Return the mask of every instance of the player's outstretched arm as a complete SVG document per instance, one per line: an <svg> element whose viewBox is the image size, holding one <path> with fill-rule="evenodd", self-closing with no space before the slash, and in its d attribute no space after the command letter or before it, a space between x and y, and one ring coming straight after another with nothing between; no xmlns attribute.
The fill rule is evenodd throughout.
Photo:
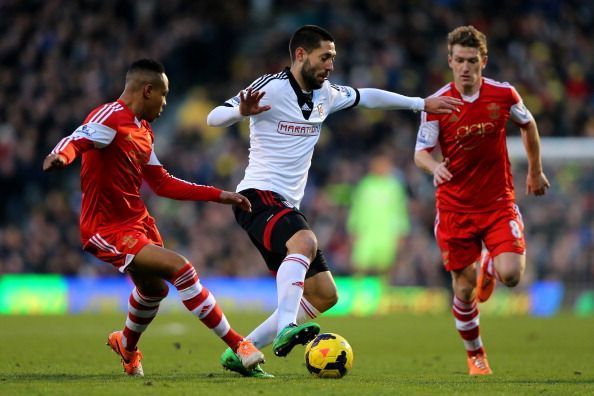
<svg viewBox="0 0 594 396"><path fill-rule="evenodd" d="M440 96L436 97L429 97L424 99L425 105L424 111L428 113L439 114L449 114L455 111L460 111L458 107L463 105L463 103L460 99L452 97L444 96Z"/></svg>
<svg viewBox="0 0 594 396"><path fill-rule="evenodd" d="M418 97L410 97L387 91L373 88L364 88L359 89L360 97L359 105L365 108L382 109L386 110L395 109L406 109L416 111L424 111L437 114L450 113L454 111L459 111L458 107L464 103L458 99L451 97L430 97L425 99Z"/></svg>
<svg viewBox="0 0 594 396"><path fill-rule="evenodd" d="M72 135L64 138L57 144L49 155L44 159L42 167L43 171L50 171L63 168L71 163L82 153L95 147L95 143L92 141L84 137L77 136L76 130Z"/></svg>
<svg viewBox="0 0 594 396"><path fill-rule="evenodd" d="M219 200L220 203L226 204L237 205L243 210L247 212L251 212L251 204L249 200L244 196L236 192L222 191Z"/></svg>
<svg viewBox="0 0 594 396"><path fill-rule="evenodd" d="M236 123L244 119L244 117L260 114L262 112L270 110L271 106L260 106L260 101L265 94L265 91L254 91L249 87L245 92L241 91L239 95L240 103L238 107L226 106L218 106L209 113L207 117L207 125L215 127L227 127Z"/></svg>
<svg viewBox="0 0 594 396"><path fill-rule="evenodd" d="M251 211L251 204L243 195L233 192L228 192L212 186L202 185L197 184L174 177L167 172L154 156L154 164L148 164L143 167L143 177L155 193L160 196L172 199L180 200L209 201L226 204L237 205L242 209L246 211Z"/></svg>

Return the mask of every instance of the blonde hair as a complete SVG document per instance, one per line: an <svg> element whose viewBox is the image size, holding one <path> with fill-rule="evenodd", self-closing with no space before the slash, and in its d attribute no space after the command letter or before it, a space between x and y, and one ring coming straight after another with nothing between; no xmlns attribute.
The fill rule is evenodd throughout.
<svg viewBox="0 0 594 396"><path fill-rule="evenodd" d="M466 47L470 47L479 49L480 54L482 57L486 57L488 52L486 36L472 25L466 26L459 26L448 34L448 52L451 56L453 46L457 44Z"/></svg>

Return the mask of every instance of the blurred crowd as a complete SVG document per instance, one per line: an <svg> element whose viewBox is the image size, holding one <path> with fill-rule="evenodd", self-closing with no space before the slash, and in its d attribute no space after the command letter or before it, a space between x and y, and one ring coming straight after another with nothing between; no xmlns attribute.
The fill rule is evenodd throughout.
<svg viewBox="0 0 594 396"><path fill-rule="evenodd" d="M277 72L288 64L288 39L297 26L308 23L323 25L335 36L338 55L331 81L356 87L376 87L411 96L428 96L449 80L445 35L457 25L472 24L487 34L490 60L484 75L514 84L535 116L542 136L594 137L594 5L590 1L569 0L477 2L458 0L417 1L359 0L324 1L250 0L209 1L55 0L0 0L0 267L0 273L115 274L115 270L81 251L78 234L79 188L77 163L61 173L42 174L42 159L62 137L71 133L94 106L116 99L122 91L126 66L139 57L152 57L163 61L172 84L168 107L163 118L154 124L158 156L167 169L178 177L231 190L242 177L247 158L247 122L223 130L206 127L207 112L264 73ZM395 178L405 186L410 224L387 276L393 285L447 285L432 232L434 213L434 191L430 178L415 167L412 158L419 116L410 112L354 110L331 116L317 145L303 207L336 274L356 273L351 256L353 241L347 226L354 188L367 173L372 155L380 149L391 158ZM591 161L544 162L553 187L545 198L524 198L525 162L514 162L518 200L527 227L528 259L527 282L537 279L561 279L576 285L591 283L594 278L594 170ZM158 198L147 189L143 192L168 246L186 255L204 275L260 276L267 273L261 258L233 218L230 208L219 204L179 202Z"/></svg>

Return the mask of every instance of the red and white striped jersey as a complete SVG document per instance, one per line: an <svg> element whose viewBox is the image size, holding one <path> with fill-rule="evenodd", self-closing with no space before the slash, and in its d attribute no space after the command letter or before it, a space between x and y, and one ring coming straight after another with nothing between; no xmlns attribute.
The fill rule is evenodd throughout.
<svg viewBox="0 0 594 396"><path fill-rule="evenodd" d="M188 200L204 200L217 201L222 191L213 187L198 185L175 178L165 171L153 151L154 136L150 124L145 120L138 120L134 114L122 101L118 100L98 107L89 114L83 123L69 136L64 138L57 144L52 153L57 153L66 160L66 164L70 164L78 155L82 155L81 179L82 203L80 222L81 236L84 241L100 229L107 228L117 228L124 224L136 223L149 215L146 207L140 196L140 190L143 180L147 181L151 188L159 195L175 199Z"/></svg>
<svg viewBox="0 0 594 396"><path fill-rule="evenodd" d="M432 150L436 147L440 148L444 158L448 158L450 162L448 168L453 176L451 180L438 186L436 196L438 209L469 212L481 212L496 209L508 205L515 200L513 182L506 144L506 125L509 118L519 126L525 126L532 120L532 116L523 103L517 91L509 84L483 78L479 92L471 97L464 96L456 89L454 83L450 83L436 92L433 96L449 96L459 98L464 102L459 111L449 114L429 114L422 112L415 150Z"/></svg>

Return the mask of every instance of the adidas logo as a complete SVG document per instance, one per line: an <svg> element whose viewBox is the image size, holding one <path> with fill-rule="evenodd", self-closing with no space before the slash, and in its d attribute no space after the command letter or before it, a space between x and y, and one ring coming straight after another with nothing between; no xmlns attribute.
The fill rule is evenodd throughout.
<svg viewBox="0 0 594 396"><path fill-rule="evenodd" d="M211 304L208 304L203 306L198 316L201 318L207 313L212 306Z"/></svg>
<svg viewBox="0 0 594 396"><path fill-rule="evenodd" d="M306 111L311 111L312 109L307 105L309 104L305 103L304 104L301 108L301 110Z"/></svg>

